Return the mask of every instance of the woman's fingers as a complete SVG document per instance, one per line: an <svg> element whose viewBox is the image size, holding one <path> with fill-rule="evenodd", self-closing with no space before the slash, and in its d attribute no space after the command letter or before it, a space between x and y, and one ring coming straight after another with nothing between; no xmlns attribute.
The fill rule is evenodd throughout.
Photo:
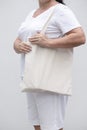
<svg viewBox="0 0 87 130"><path fill-rule="evenodd" d="M35 38L30 38L29 41L32 42L38 41L40 39L37 37L33 37Z"/></svg>
<svg viewBox="0 0 87 130"><path fill-rule="evenodd" d="M24 42L23 47L26 49L32 50L32 47L29 45L25 43Z"/></svg>
<svg viewBox="0 0 87 130"><path fill-rule="evenodd" d="M38 34L37 34L33 36L30 38L29 39L30 42L34 45L38 45L42 47L48 47L48 39L44 34L40 33Z"/></svg>
<svg viewBox="0 0 87 130"><path fill-rule="evenodd" d="M29 45L23 42L21 43L19 49L20 47L20 52L23 53L27 53L31 51L32 51L32 47Z"/></svg>
<svg viewBox="0 0 87 130"><path fill-rule="evenodd" d="M21 48L20 51L22 53L29 53L31 50L23 48Z"/></svg>
<svg viewBox="0 0 87 130"><path fill-rule="evenodd" d="M30 38L29 39L30 42L39 41L45 36L43 35L39 33L40 34L37 34L33 36Z"/></svg>

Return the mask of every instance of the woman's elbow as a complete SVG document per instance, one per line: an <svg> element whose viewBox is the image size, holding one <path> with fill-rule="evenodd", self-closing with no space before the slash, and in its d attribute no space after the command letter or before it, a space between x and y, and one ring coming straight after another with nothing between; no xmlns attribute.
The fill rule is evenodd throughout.
<svg viewBox="0 0 87 130"><path fill-rule="evenodd" d="M86 42L86 37L84 33L82 33L79 37L80 44L85 44Z"/></svg>
<svg viewBox="0 0 87 130"><path fill-rule="evenodd" d="M80 29L77 31L77 38L78 40L77 41L79 45L85 44L86 42L86 37L84 32L82 28L78 28Z"/></svg>
<svg viewBox="0 0 87 130"><path fill-rule="evenodd" d="M74 30L77 36L77 44L80 45L87 43L86 42L86 37L84 32L82 28L80 28L82 27L78 28Z"/></svg>
<svg viewBox="0 0 87 130"><path fill-rule="evenodd" d="M83 34L82 39L83 44L87 43L86 42L86 38L85 34Z"/></svg>

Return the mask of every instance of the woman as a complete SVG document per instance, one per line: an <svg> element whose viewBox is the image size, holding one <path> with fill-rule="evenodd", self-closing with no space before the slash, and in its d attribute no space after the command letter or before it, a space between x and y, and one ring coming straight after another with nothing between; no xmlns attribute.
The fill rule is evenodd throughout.
<svg viewBox="0 0 87 130"><path fill-rule="evenodd" d="M43 48L54 49L59 49L56 54L58 55L60 53L63 55L67 55L67 59L61 63L61 64L60 68L56 68L61 70L62 72L61 68L65 66L63 66L66 60L68 64L69 62L69 67L73 66L72 65L72 52L73 54L72 48L81 45L85 43L85 36L81 26L72 12L65 4L64 6L63 0L39 0L39 7L38 9L31 12L23 23L19 29L19 34L17 38L14 43L14 49L17 53L22 54L22 59L23 57L24 59L23 54L29 53L33 50L32 44L33 45L35 45L39 46ZM41 92L37 91L39 92L31 92L27 93L28 108L29 116L29 120L32 124L34 126L35 130L63 130L64 124L64 120L65 110L68 99L69 96L65 94L61 95L61 93L47 92L48 91ZM46 34L41 34L40 32L44 23L44 18L45 20L54 6L55 10L50 22L45 33ZM29 40L30 41L32 45L31 45L27 45L25 42L27 37L30 37ZM69 80L65 85L66 87L64 88L65 90L68 84L69 87L71 80L71 76ZM23 75L23 70L24 64L22 64L22 77ZM62 76L63 76L64 79L64 76L65 70ZM66 65L66 67L68 71L68 67ZM23 58L22 61L24 63ZM55 60L54 58L54 62L56 62ZM65 77L67 76L66 74ZM54 86L55 88L55 83Z"/></svg>

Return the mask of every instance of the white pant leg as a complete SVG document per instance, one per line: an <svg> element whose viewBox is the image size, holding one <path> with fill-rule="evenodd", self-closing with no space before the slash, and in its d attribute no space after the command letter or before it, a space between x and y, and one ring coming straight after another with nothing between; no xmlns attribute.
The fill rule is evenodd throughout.
<svg viewBox="0 0 87 130"><path fill-rule="evenodd" d="M44 91L46 92L38 92L32 93L32 95L34 99L33 101L34 101L32 104L33 105L33 109L32 109L30 101L31 103L32 101L33 100L29 100L28 104L30 104L31 111L29 110L30 119L32 116L32 119L31 119L34 125L34 123L37 119L38 120L38 124L40 124L41 128L41 130L57 130L64 127L64 120L65 110L68 98L68 96L64 96L56 93L48 92ZM32 99L31 98L31 97L28 96L28 98ZM29 92L28 95L31 95ZM35 116L36 115L38 116Z"/></svg>
<svg viewBox="0 0 87 130"><path fill-rule="evenodd" d="M28 93L27 92L27 96L28 110L28 117L29 121L33 126L36 125L40 125L39 122L38 113L37 106L35 101L34 96L32 92Z"/></svg>

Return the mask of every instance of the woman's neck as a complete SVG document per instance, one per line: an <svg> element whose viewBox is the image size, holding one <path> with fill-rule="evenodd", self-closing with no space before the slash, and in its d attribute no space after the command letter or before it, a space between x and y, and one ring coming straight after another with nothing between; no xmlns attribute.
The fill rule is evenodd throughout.
<svg viewBox="0 0 87 130"><path fill-rule="evenodd" d="M44 0L43 0L44 1L42 2L39 1L39 7L42 11L43 10L50 8L52 6L58 4L56 3L59 3L54 0L46 2L45 3Z"/></svg>

